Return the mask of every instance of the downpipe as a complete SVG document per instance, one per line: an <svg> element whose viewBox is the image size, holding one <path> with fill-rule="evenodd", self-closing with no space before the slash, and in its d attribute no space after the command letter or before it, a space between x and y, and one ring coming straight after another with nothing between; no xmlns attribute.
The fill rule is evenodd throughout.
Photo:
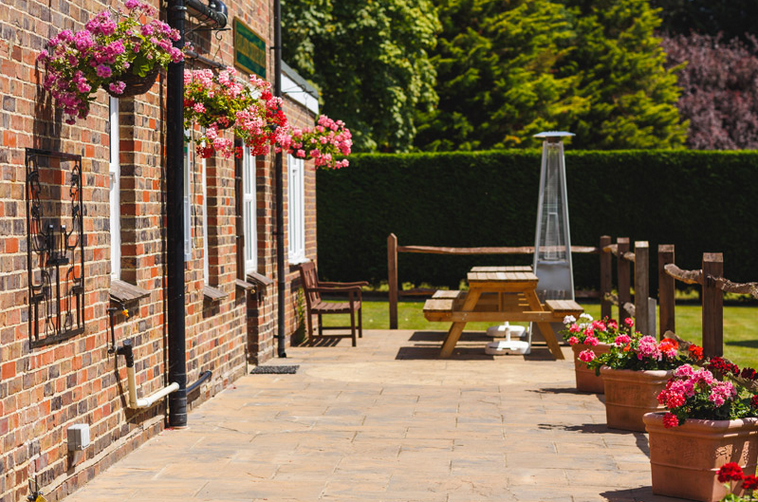
<svg viewBox="0 0 758 502"><path fill-rule="evenodd" d="M138 398L137 393L137 388L134 364L133 348L130 340L125 340L122 345L116 351L117 355L122 355L126 358L126 363L128 387L128 395L127 406L131 409L142 409L150 407L156 402L164 398L175 391L179 390L180 386L178 383L174 382L162 389L144 398Z"/></svg>

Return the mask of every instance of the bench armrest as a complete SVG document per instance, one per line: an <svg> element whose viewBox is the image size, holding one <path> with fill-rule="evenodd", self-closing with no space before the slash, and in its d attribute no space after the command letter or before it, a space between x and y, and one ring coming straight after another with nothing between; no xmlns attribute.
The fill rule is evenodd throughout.
<svg viewBox="0 0 758 502"><path fill-rule="evenodd" d="M331 282L319 281L319 287L352 287L356 286L360 287L363 286L367 286L370 284L366 281L348 282Z"/></svg>
<svg viewBox="0 0 758 502"><path fill-rule="evenodd" d="M321 293L335 293L344 292L357 293L361 294L361 290L359 286L349 286L345 287L329 286L325 287L320 285L319 287L312 288L308 288L308 291L316 292Z"/></svg>

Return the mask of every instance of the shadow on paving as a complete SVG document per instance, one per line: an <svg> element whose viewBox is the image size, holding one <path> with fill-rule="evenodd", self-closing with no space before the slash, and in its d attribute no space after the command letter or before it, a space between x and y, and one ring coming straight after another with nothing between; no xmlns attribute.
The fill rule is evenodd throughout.
<svg viewBox="0 0 758 502"><path fill-rule="evenodd" d="M414 347L399 347L395 360L427 360L440 359L440 346L416 346ZM494 356L485 354L483 348L473 348L457 347L454 351L453 355L448 359L453 360L493 360Z"/></svg>
<svg viewBox="0 0 758 502"><path fill-rule="evenodd" d="M605 424L589 423L569 426L568 425L539 423L538 428L544 430L560 430L570 432L578 432L584 434L617 434L626 436L630 435L634 436L636 445L639 450L649 458L650 456L648 439L645 433L610 428Z"/></svg>
<svg viewBox="0 0 758 502"><path fill-rule="evenodd" d="M469 347L461 344L472 343L479 343L486 344L494 339L481 332L476 332L464 331L450 359L455 360L493 360L497 358L519 358L525 361L550 361L555 360L546 345L539 344L532 346L531 354L521 356L514 354L509 355L495 356L485 354L483 346ZM395 360L434 359L440 359L439 353L447 333L443 331L414 331L407 341L416 343L416 345L408 347L399 347Z"/></svg>
<svg viewBox="0 0 758 502"><path fill-rule="evenodd" d="M589 396L593 395L598 398L599 401L604 402L603 396L601 394L597 394L589 392L579 392L576 388L568 387L563 387L557 388L558 387L554 388L527 389L526 392L535 393L545 395L549 394L558 395L566 394L579 395L584 395Z"/></svg>
<svg viewBox="0 0 758 502"><path fill-rule="evenodd" d="M606 498L607 501L612 502L682 502L684 499L658 495L653 494L651 485L646 487L631 489L626 489L602 492L599 495Z"/></svg>

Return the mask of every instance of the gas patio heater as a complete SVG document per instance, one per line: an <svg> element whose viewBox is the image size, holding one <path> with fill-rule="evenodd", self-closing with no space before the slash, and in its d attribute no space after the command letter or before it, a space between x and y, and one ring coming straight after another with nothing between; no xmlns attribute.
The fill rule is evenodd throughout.
<svg viewBox="0 0 758 502"><path fill-rule="evenodd" d="M537 292L541 301L552 299L567 299L574 300L574 290L565 164L562 138L575 135L567 132L549 131L536 134L534 137L543 139L542 156L533 266L533 270L539 279ZM529 338L544 339L537 325L532 323ZM556 333L565 327L559 323L553 323L552 327Z"/></svg>

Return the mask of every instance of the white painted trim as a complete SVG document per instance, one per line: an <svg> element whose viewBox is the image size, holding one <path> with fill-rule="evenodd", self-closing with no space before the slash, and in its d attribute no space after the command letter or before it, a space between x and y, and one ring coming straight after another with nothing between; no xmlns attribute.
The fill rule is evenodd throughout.
<svg viewBox="0 0 758 502"><path fill-rule="evenodd" d="M311 95L302 87L290 78L283 72L281 76L282 86L282 92L284 96L300 104L309 110L315 115L319 115L319 107L318 100Z"/></svg>
<svg viewBox="0 0 758 502"><path fill-rule="evenodd" d="M208 221L207 187L206 159L204 157L201 161L202 177L202 195L203 199L202 204L202 210L203 214L202 218L203 240L203 258L204 284L210 285L209 264L209 254L210 248L209 244Z"/></svg>
<svg viewBox="0 0 758 502"><path fill-rule="evenodd" d="M185 142L184 151L183 173L184 179L183 204L184 240L184 246L185 264L191 260L191 250L192 246L191 235L191 191L192 175L191 177L194 153L194 149Z"/></svg>
<svg viewBox="0 0 758 502"><path fill-rule="evenodd" d="M242 172L243 192L242 210L243 214L244 258L246 275L252 272L257 272L258 251L257 248L257 184L255 158L251 154L249 147L245 146L243 150Z"/></svg>
<svg viewBox="0 0 758 502"><path fill-rule="evenodd" d="M287 187L288 195L288 250L289 262L293 264L301 263L306 261L305 248L305 167L303 159L297 158L287 155L288 183Z"/></svg>
<svg viewBox="0 0 758 502"><path fill-rule="evenodd" d="M121 279L121 263L120 208L120 144L119 121L119 100L110 96L109 107L109 152L110 156L109 163L109 174L110 184L109 188L110 220L110 247L111 279Z"/></svg>

